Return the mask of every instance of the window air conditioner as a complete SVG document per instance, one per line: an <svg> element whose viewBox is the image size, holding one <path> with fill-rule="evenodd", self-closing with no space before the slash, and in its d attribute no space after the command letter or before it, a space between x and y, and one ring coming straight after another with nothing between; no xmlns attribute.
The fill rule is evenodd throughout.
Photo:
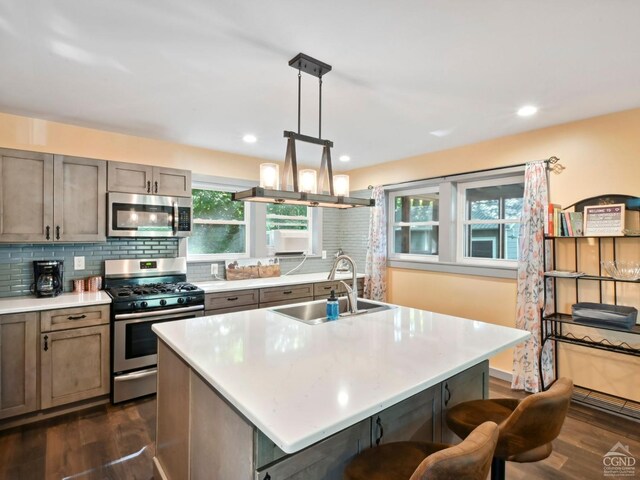
<svg viewBox="0 0 640 480"><path fill-rule="evenodd" d="M296 254L309 253L309 232L300 230L274 230L269 232L271 236L271 244L276 255L281 254Z"/></svg>

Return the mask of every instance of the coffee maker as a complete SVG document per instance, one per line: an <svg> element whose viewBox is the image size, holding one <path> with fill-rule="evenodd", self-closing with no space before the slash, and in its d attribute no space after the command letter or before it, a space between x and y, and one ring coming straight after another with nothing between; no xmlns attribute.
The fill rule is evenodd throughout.
<svg viewBox="0 0 640 480"><path fill-rule="evenodd" d="M34 282L32 292L38 297L53 297L59 295L63 290L63 260L39 260L33 261L34 277Z"/></svg>

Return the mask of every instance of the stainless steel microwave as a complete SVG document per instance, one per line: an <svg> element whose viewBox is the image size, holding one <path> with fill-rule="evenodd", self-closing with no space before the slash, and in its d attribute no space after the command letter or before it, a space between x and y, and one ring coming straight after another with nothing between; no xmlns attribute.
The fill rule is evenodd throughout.
<svg viewBox="0 0 640 480"><path fill-rule="evenodd" d="M187 197L173 197L154 195L144 195L110 192L108 196L108 218L107 235L113 237L190 237L192 226L192 199Z"/></svg>

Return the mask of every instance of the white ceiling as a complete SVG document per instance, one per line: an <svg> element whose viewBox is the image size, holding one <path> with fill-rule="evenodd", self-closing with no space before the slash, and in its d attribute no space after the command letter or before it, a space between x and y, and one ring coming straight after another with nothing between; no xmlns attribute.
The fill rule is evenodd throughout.
<svg viewBox="0 0 640 480"><path fill-rule="evenodd" d="M286 151L282 130L296 130L297 73L287 62L300 51L332 65L334 70L323 78L323 136L334 141L333 157L348 153L353 161L343 165L334 160L338 169L355 168L624 109L640 107L640 0L326 0L320 1L279 0L0 0L0 111L280 160ZM317 135L317 78L304 74L302 133ZM540 107L538 115L525 119L515 116L515 109L529 102ZM240 140L245 133L254 133L260 140L251 146ZM319 152L314 152L301 163L319 164ZM436 130L448 134L440 137L429 133Z"/></svg>

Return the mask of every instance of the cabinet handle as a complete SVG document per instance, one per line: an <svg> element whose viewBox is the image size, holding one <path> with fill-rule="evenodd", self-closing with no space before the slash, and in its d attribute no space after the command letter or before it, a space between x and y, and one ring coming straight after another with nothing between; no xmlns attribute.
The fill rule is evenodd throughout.
<svg viewBox="0 0 640 480"><path fill-rule="evenodd" d="M151 193L151 181L147 181L147 193Z"/></svg>
<svg viewBox="0 0 640 480"><path fill-rule="evenodd" d="M234 301L238 300L238 299L237 295L236 297L228 297L227 300L230 301Z"/></svg>
<svg viewBox="0 0 640 480"><path fill-rule="evenodd" d="M79 320L87 317L86 316L85 314L81 314L83 315L71 316L67 316L68 320Z"/></svg>
<svg viewBox="0 0 640 480"><path fill-rule="evenodd" d="M48 346L48 335L45 335L44 338L44 351L48 351L49 347Z"/></svg>
<svg viewBox="0 0 640 480"><path fill-rule="evenodd" d="M285 295L291 294L293 292L290 290L288 291L283 291L282 293Z"/></svg>
<svg viewBox="0 0 640 480"><path fill-rule="evenodd" d="M154 193L158 193L158 181L155 181L154 183L155 189Z"/></svg>
<svg viewBox="0 0 640 480"><path fill-rule="evenodd" d="M271 480L271 478L269 474L267 473L264 478L264 480Z"/></svg>
<svg viewBox="0 0 640 480"><path fill-rule="evenodd" d="M56 240L60 240L60 226L56 226Z"/></svg>
<svg viewBox="0 0 640 480"><path fill-rule="evenodd" d="M45 230L46 232L46 240L50 240L50 227L51 226L47 225Z"/></svg>
<svg viewBox="0 0 640 480"><path fill-rule="evenodd" d="M378 425L379 431L379 436L380 437L376 438L376 446L378 446L379 445L381 440L383 437L384 433L382 423L380 417L377 417L376 422L377 427Z"/></svg>
<svg viewBox="0 0 640 480"><path fill-rule="evenodd" d="M448 383L445 383L445 386L444 386L446 394L445 400L444 402L445 406L447 406L451 398L451 393L448 386Z"/></svg>

